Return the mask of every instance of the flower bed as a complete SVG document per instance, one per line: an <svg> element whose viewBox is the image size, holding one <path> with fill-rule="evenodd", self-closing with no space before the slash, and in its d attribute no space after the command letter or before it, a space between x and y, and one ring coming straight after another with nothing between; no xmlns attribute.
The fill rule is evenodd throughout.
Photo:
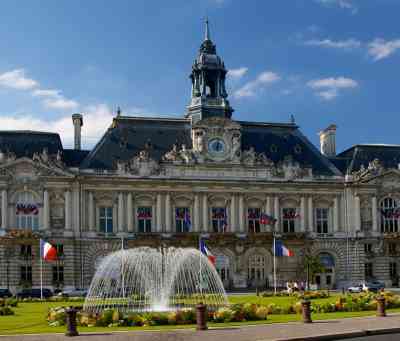
<svg viewBox="0 0 400 341"><path fill-rule="evenodd" d="M77 319L78 325L91 327L92 326L112 327L117 326L146 326L173 325L194 324L196 321L195 311L192 309L169 312L158 312L138 313L122 314L115 310L109 309L98 315L90 315L82 312L78 313ZM302 310L301 299L294 304L287 306L281 306L276 304L260 305L248 303L242 304L235 304L212 311L208 311L208 321L217 323L236 322L255 321L266 320L268 315L291 314L300 314ZM376 295L371 293L341 296L335 302L331 302L311 304L311 312L316 313L347 312L372 311L377 309ZM60 307L50 309L47 318L49 325L53 326L57 326L65 324L65 308ZM400 308L400 296L386 292L382 294L386 300L386 308Z"/></svg>
<svg viewBox="0 0 400 341"><path fill-rule="evenodd" d="M4 307L0 307L0 316L14 315L14 311L8 306L2 306Z"/></svg>

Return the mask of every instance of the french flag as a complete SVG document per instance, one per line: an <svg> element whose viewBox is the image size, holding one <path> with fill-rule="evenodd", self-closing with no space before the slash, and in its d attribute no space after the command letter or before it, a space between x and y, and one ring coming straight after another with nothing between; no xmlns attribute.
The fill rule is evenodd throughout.
<svg viewBox="0 0 400 341"><path fill-rule="evenodd" d="M41 239L40 240L40 253L43 260L48 261L53 261L57 260L57 251L56 247L45 241Z"/></svg>
<svg viewBox="0 0 400 341"><path fill-rule="evenodd" d="M200 249L201 253L203 253L206 257L207 255L208 260L215 266L216 258L210 251L206 245L204 241L204 240L201 239L200 242Z"/></svg>
<svg viewBox="0 0 400 341"><path fill-rule="evenodd" d="M275 243L275 253L274 251L275 256L286 256L290 257L294 256L294 255L293 251L287 248L283 245L282 241L278 240L276 240Z"/></svg>

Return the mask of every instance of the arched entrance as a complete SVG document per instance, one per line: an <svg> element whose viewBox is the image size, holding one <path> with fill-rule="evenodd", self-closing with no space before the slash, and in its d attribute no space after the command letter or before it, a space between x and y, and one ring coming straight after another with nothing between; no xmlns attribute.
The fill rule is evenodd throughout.
<svg viewBox="0 0 400 341"><path fill-rule="evenodd" d="M320 289L333 289L335 284L335 259L330 253L324 252L318 255L319 258L324 270L323 272L315 274L315 282Z"/></svg>

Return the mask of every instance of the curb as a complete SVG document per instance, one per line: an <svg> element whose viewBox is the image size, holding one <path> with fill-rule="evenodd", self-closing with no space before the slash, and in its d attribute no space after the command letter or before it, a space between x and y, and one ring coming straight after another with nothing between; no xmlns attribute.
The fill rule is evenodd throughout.
<svg viewBox="0 0 400 341"><path fill-rule="evenodd" d="M275 341L305 341L303 340L312 341L324 341L339 340L353 338L370 336L379 335L391 334L400 333L400 327L394 328L387 328L381 329L365 330L353 331L344 333L330 334L315 336L307 336L305 339L304 337L286 338L275 339ZM264 340L259 340L262 341Z"/></svg>

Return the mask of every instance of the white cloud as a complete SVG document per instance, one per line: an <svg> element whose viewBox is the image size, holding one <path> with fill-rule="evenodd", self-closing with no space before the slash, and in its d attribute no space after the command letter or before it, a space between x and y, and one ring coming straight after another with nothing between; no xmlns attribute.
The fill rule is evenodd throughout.
<svg viewBox="0 0 400 341"><path fill-rule="evenodd" d="M0 125L6 130L26 130L28 126L30 130L41 131L55 132L59 133L63 141L64 147L73 147L74 131L71 116L69 115L64 115L53 120L43 119L30 115L23 115L14 116L0 115ZM87 106L84 110L83 116L84 124L82 128L82 142L86 147L93 146L105 132L112 122L113 116L112 112L108 106L104 104L95 105Z"/></svg>
<svg viewBox="0 0 400 341"><path fill-rule="evenodd" d="M358 11L358 9L353 0L315 0L315 2L319 3L325 6L336 6L343 9L350 10L352 14L356 14Z"/></svg>
<svg viewBox="0 0 400 341"><path fill-rule="evenodd" d="M242 78L248 71L248 68L246 67L239 67L241 68L233 69L228 70L227 77L231 79L238 80Z"/></svg>
<svg viewBox="0 0 400 341"><path fill-rule="evenodd" d="M33 91L32 94L35 97L57 97L59 96L61 91L60 90L48 89L37 89Z"/></svg>
<svg viewBox="0 0 400 341"><path fill-rule="evenodd" d="M385 41L384 39L377 38L368 44L368 54L373 57L374 60L377 61L388 57L392 54L398 49L400 49L400 39L393 40L389 41Z"/></svg>
<svg viewBox="0 0 400 341"><path fill-rule="evenodd" d="M328 78L312 80L307 83L307 86L316 91L316 94L321 97L325 100L331 100L335 98L339 95L339 91L344 89L348 89L355 88L359 86L358 82L352 79L343 77L334 78L333 76Z"/></svg>
<svg viewBox="0 0 400 341"><path fill-rule="evenodd" d="M253 97L256 96L257 92L267 86L280 80L282 78L278 74L270 71L266 71L259 74L257 78L247 83L243 86L234 92L234 97L239 98Z"/></svg>
<svg viewBox="0 0 400 341"><path fill-rule="evenodd" d="M2 74L0 74L0 86L20 90L28 90L34 88L38 86L38 82L25 76L25 70L23 69L14 69L16 70L9 71Z"/></svg>
<svg viewBox="0 0 400 341"><path fill-rule="evenodd" d="M344 49L347 50L353 49L361 47L361 42L357 40L353 39L351 39L335 41L328 39L318 40L314 39L312 40L306 41L304 44L308 46L316 46L326 48Z"/></svg>
<svg viewBox="0 0 400 341"><path fill-rule="evenodd" d="M44 99L43 103L45 107L50 109L65 110L69 110L76 109L79 105L79 103L73 100L64 98L63 96L59 96L55 98Z"/></svg>

